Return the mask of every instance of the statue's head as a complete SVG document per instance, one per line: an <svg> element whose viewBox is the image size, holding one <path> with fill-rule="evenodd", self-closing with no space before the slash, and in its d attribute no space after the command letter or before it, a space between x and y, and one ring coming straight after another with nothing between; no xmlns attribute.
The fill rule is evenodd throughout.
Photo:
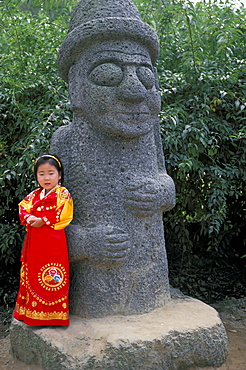
<svg viewBox="0 0 246 370"><path fill-rule="evenodd" d="M61 47L58 60L61 75L65 81L69 82L71 109L78 115L83 115L88 123L114 135L119 135L127 137L136 137L144 135L151 130L160 110L160 100L156 72L153 66L158 55L158 40L155 31L142 21L136 8L129 0L84 0L77 4L71 19L69 32Z"/></svg>

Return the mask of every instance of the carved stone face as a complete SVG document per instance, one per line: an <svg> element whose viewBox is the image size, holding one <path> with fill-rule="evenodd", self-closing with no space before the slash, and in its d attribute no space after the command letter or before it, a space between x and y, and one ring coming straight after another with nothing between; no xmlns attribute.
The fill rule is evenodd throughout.
<svg viewBox="0 0 246 370"><path fill-rule="evenodd" d="M87 122L113 135L121 135L128 138L144 135L151 131L154 123L160 110L160 95L157 87L155 71L152 65L148 52L145 47L133 41L115 41L96 43L87 48L82 54L78 62L70 68L69 75L69 87L71 103L71 109L76 113L84 116Z"/></svg>

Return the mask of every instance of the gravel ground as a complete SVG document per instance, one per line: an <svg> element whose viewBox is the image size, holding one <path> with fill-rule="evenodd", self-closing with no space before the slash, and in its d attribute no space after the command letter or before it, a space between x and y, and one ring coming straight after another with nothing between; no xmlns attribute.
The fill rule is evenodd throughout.
<svg viewBox="0 0 246 370"><path fill-rule="evenodd" d="M227 361L220 368L205 368L208 370L246 370L246 298L242 299L234 299L218 302L212 305L219 313L227 332L229 340L229 353ZM0 315L1 319L0 328L0 369L9 370L42 370L38 365L27 365L13 358L10 352L10 343L8 331L11 314L11 312L7 312L2 308L0 308Z"/></svg>

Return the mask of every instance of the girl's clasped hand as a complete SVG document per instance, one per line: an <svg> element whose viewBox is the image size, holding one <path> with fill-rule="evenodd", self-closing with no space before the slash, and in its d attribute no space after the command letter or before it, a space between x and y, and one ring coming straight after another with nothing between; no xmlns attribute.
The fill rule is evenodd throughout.
<svg viewBox="0 0 246 370"><path fill-rule="evenodd" d="M28 216L30 217L27 217L26 221L28 225L29 224L31 226L36 227L40 227L44 225L44 223L42 219L43 218L39 218L32 215Z"/></svg>

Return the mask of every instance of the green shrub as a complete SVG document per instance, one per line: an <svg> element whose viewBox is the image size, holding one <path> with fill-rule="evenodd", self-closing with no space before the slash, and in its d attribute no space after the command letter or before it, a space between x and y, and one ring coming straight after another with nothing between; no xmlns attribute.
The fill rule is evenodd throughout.
<svg viewBox="0 0 246 370"><path fill-rule="evenodd" d="M164 216L171 283L187 293L207 301L232 294L239 296L243 294L243 272L246 239L244 222L245 202L245 127L246 111L245 8L235 9L229 1L225 6L217 2L207 4L200 2L195 5L189 1L135 0L144 20L157 30L159 36L161 51L157 66L159 74L162 98L161 127L167 170L174 180L177 188L177 206ZM25 233L18 220L18 203L35 185L32 173L34 159L43 152L47 151L52 133L60 126L72 121L68 101L67 87L58 75L56 60L58 49L67 32L67 18L76 1L29 1L8 0L0 3L2 36L0 42L2 54L0 105L1 126L0 137L0 185L1 189L0 208L0 244L0 296L18 285L19 256ZM217 277L223 282L216 293L215 281ZM229 282L233 282L233 287L229 289Z"/></svg>
<svg viewBox="0 0 246 370"><path fill-rule="evenodd" d="M68 103L67 87L58 75L56 60L59 47L67 32L67 24L63 18L51 19L42 9L35 15L28 11L20 11L14 1L0 2L2 34L0 43L2 54L2 67L0 73L1 84L0 103L1 128L0 135L0 183L1 192L0 205L0 214L1 218L0 229L0 275L1 287L7 288L13 284L12 275L18 281L19 258L24 236L24 229L19 225L18 212L18 202L36 186L33 174L33 167L34 159L42 153L48 151L49 143L52 133L61 125L67 124L71 118Z"/></svg>
<svg viewBox="0 0 246 370"><path fill-rule="evenodd" d="M205 280L211 268L232 269L231 280L236 285L238 281L241 288L237 293L229 293L240 295L245 294L245 276L244 271L246 237L244 216L246 203L245 192L246 86L245 34L246 28L245 24L246 14L245 8L235 9L230 2L223 6L218 1L211 4L175 1L166 6L164 1L147 1L148 6L142 8L144 19L155 27L159 35L161 50L158 66L162 96L161 126L167 169L175 182L177 190L177 206L164 216L171 282L190 294L210 300L214 299L214 293L206 291L202 286L199 290L197 265ZM188 288L188 278L193 275L192 283ZM240 273L235 275L235 265Z"/></svg>

